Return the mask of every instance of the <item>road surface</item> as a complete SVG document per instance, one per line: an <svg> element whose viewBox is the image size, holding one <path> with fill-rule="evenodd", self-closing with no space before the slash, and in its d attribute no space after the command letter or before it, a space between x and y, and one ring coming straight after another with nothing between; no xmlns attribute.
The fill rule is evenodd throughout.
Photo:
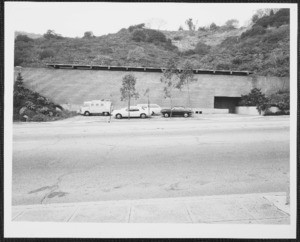
<svg viewBox="0 0 300 242"><path fill-rule="evenodd" d="M286 191L289 177L289 117L251 117L234 115L216 116L210 115L199 118L174 118L170 119L156 118L149 120L113 120L109 124L106 117L77 117L70 119L48 123L14 123L13 130L13 152L12 199L13 205L38 204L130 199L175 197L226 194L270 192L279 192Z"/></svg>

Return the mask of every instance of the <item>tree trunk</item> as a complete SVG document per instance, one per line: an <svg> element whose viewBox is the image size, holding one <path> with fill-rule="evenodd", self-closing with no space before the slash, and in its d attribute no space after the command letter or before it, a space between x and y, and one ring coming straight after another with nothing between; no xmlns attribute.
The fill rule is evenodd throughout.
<svg viewBox="0 0 300 242"><path fill-rule="evenodd" d="M191 108L190 95L189 84L189 80L187 80L187 84L188 94L188 104L189 108Z"/></svg>
<svg viewBox="0 0 300 242"><path fill-rule="evenodd" d="M130 119L130 96L129 94L128 105L128 119Z"/></svg>
<svg viewBox="0 0 300 242"><path fill-rule="evenodd" d="M149 93L148 96L148 115L150 118L150 104Z"/></svg>
<svg viewBox="0 0 300 242"><path fill-rule="evenodd" d="M170 109L171 107L170 117L171 119L172 115L172 97L170 97L170 107L171 105Z"/></svg>

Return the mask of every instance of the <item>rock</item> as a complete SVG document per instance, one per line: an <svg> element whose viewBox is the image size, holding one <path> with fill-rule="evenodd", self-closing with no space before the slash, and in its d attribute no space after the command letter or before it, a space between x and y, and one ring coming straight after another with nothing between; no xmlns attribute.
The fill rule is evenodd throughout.
<svg viewBox="0 0 300 242"><path fill-rule="evenodd" d="M19 112L19 113L21 116L27 111L27 107L22 107Z"/></svg>

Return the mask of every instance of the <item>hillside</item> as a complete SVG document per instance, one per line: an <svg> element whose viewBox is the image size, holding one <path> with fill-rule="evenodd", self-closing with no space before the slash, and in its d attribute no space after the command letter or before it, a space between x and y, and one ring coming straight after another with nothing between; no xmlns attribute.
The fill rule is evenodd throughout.
<svg viewBox="0 0 300 242"><path fill-rule="evenodd" d="M145 28L143 24L131 26L127 29L121 29L119 32L98 37L86 33L83 38L69 38L61 36L50 30L40 38L34 39L24 35L17 35L15 42L15 65L27 67L44 67L46 63L52 62L59 63L73 63L120 66L137 66L164 67L169 59L177 60L179 68L187 60L191 61L196 69L243 70L251 71L258 75L289 76L289 9L282 9L277 12L255 19L248 28L239 28L224 26L214 26L214 28L202 29L195 31L158 31Z"/></svg>

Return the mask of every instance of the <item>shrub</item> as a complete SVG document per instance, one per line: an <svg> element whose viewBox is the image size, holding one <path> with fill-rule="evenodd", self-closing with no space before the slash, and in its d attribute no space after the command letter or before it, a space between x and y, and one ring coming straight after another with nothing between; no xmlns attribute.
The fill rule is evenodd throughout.
<svg viewBox="0 0 300 242"><path fill-rule="evenodd" d="M260 89L256 88L253 88L249 94L241 96L241 100L239 103L240 106L256 106L256 107L259 112L260 113L268 109L270 105L269 104L269 99L262 93Z"/></svg>
<svg viewBox="0 0 300 242"><path fill-rule="evenodd" d="M183 39L183 37L181 36L175 36L173 39L178 41Z"/></svg>
<svg viewBox="0 0 300 242"><path fill-rule="evenodd" d="M47 50L43 50L42 53L41 51L39 56L41 60L46 59L44 58L49 58L54 57L54 52L50 49L45 49Z"/></svg>
<svg viewBox="0 0 300 242"><path fill-rule="evenodd" d="M35 115L31 118L30 117L30 121L38 122L42 122L49 121L50 119L49 117L43 114L40 113Z"/></svg>
<svg viewBox="0 0 300 242"><path fill-rule="evenodd" d="M132 39L137 42L143 42L145 41L147 37L145 33L142 29L137 29L133 31L132 35Z"/></svg>
<svg viewBox="0 0 300 242"><path fill-rule="evenodd" d="M226 62L221 62L216 65L216 69L221 70L230 70L231 68L231 64Z"/></svg>
<svg viewBox="0 0 300 242"><path fill-rule="evenodd" d="M15 41L18 41L29 42L34 40L30 38L26 35L18 35L15 39Z"/></svg>
<svg viewBox="0 0 300 242"><path fill-rule="evenodd" d="M266 29L261 26L253 26L251 29L242 33L241 38L243 39L247 37L251 37L259 35L262 35L266 33Z"/></svg>
<svg viewBox="0 0 300 242"><path fill-rule="evenodd" d="M290 14L289 9L280 9L279 11L274 14L269 14L271 15L264 16L256 21L255 26L261 26L265 28L269 27L278 27L282 25L289 24L290 18Z"/></svg>
<svg viewBox="0 0 300 242"><path fill-rule="evenodd" d="M166 36L161 32L156 30L148 29L146 29L144 30L147 36L146 41L149 42L153 43L158 42L166 42L167 40Z"/></svg>
<svg viewBox="0 0 300 242"><path fill-rule="evenodd" d="M197 54L201 55L205 55L209 53L211 47L205 44L206 43L198 42L196 46L195 47L194 52Z"/></svg>
<svg viewBox="0 0 300 242"><path fill-rule="evenodd" d="M129 50L127 57L128 60L135 60L137 61L143 59L145 56L146 58L146 55L144 51L144 48L140 47L136 47L135 49L131 50Z"/></svg>
<svg viewBox="0 0 300 242"><path fill-rule="evenodd" d="M288 92L277 92L277 93L270 95L269 100L270 105L278 107L281 110L279 111L285 112L283 113L289 112L290 108L290 93Z"/></svg>
<svg viewBox="0 0 300 242"><path fill-rule="evenodd" d="M145 25L143 22L142 24L134 25L133 25L128 28L129 32L132 32L137 29L142 29L146 26Z"/></svg>

